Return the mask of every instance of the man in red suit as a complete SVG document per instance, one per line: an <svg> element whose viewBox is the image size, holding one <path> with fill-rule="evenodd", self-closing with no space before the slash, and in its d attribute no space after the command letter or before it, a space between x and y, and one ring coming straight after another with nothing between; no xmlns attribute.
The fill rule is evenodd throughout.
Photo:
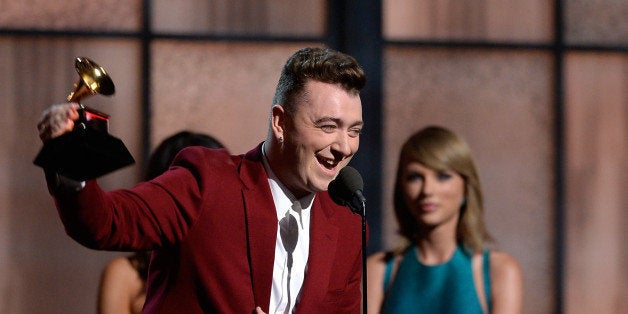
<svg viewBox="0 0 628 314"><path fill-rule="evenodd" d="M361 302L361 219L349 210L334 203L326 191L329 184L357 151L363 122L359 92L365 84L365 73L353 57L327 48L304 48L291 55L283 68L273 102L267 139L247 154L232 157L226 151L195 147L184 149L175 159L169 171L150 181L141 183L130 189L103 191L93 179L71 188L66 179L47 170L46 177L66 231L73 239L90 248L105 250L153 250L144 313L339 313L359 313ZM78 104L53 105L44 114L38 126L43 142L71 131L78 116Z"/></svg>

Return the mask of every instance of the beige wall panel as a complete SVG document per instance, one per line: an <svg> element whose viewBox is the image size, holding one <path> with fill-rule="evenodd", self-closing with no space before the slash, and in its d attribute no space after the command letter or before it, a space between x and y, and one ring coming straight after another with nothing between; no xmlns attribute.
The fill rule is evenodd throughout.
<svg viewBox="0 0 628 314"><path fill-rule="evenodd" d="M112 76L117 88L115 97L93 96L84 102L112 115L111 133L123 139L134 156L139 156L139 107L138 46L124 41L17 39L4 37L0 41L0 96L2 103L0 107L0 172L0 285L0 313L94 313L99 275L106 261L118 253L107 253L88 250L72 240L65 234L52 200L47 191L42 170L31 163L42 145L38 137L36 125L42 111L53 103L64 102L78 76L74 68L74 57L87 56L102 64ZM102 179L105 187L129 185L137 180L137 171L133 166Z"/></svg>
<svg viewBox="0 0 628 314"><path fill-rule="evenodd" d="M565 2L565 40L571 44L585 44L620 45L626 46L628 43L628 1L622 0L569 0Z"/></svg>
<svg viewBox="0 0 628 314"><path fill-rule="evenodd" d="M103 31L107 30L126 31L138 31L141 26L141 0L102 0L96 1L74 0L23 0L19 1L7 0L0 0L0 27L11 28L59 29L92 30Z"/></svg>
<svg viewBox="0 0 628 314"><path fill-rule="evenodd" d="M552 2L540 0L525 1L511 0L492 0L470 1L444 0L418 1L412 0L383 0L383 34L387 40L482 40L531 42L546 42L552 39Z"/></svg>
<svg viewBox="0 0 628 314"><path fill-rule="evenodd" d="M398 153L402 144L412 133L425 126L435 124L450 128L468 140L478 166L485 197L485 217L489 230L497 240L499 248L513 255L521 263L525 278L525 302L524 313L551 313L554 305L552 294L554 290L553 242L554 228L552 201L553 197L553 160L551 74L552 63L549 55L538 53L491 51L426 50L407 48L388 48L385 53L384 158L383 170L384 246L391 247L396 243L396 226L391 207L393 185Z"/></svg>
<svg viewBox="0 0 628 314"><path fill-rule="evenodd" d="M585 313L623 313L628 306L628 284L628 252L626 244L628 240L628 215L626 211L628 207L628 111L628 61L627 55L611 54L590 54L574 53L566 58L566 105L567 147L566 181L567 186L566 205L567 223L566 268L566 313L572 314Z"/></svg>
<svg viewBox="0 0 628 314"><path fill-rule="evenodd" d="M153 46L152 109L151 125L153 130L151 140L153 146L164 138L175 132L186 129L208 133L216 137L234 153L244 153L265 139L268 126L268 119L276 85L283 65L288 57L308 43L292 44L206 43L187 43L166 41L157 43Z"/></svg>
<svg viewBox="0 0 628 314"><path fill-rule="evenodd" d="M319 36L324 36L326 17L326 1L318 0L314 1L310 0L215 0L211 1L199 0L186 0L174 2L170 0L153 0L154 28L157 32L220 34L290 35Z"/></svg>

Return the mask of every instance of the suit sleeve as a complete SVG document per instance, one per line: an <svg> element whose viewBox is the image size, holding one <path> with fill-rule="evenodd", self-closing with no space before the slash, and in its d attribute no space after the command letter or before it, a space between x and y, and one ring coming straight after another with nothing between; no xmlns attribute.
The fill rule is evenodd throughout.
<svg viewBox="0 0 628 314"><path fill-rule="evenodd" d="M175 244L183 239L202 211L204 203L220 190L213 182L221 182L214 177L221 176L229 168L224 166L231 160L225 151L216 151L198 148L186 148L179 154L168 171L150 182L143 182L130 189L123 189L106 192L101 189L95 180L88 181L80 192L54 192L56 206L67 234L86 247L103 250L149 250Z"/></svg>

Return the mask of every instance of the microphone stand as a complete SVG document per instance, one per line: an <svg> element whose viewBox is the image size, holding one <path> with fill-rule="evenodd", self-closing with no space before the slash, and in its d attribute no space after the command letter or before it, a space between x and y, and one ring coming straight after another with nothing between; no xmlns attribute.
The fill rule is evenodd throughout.
<svg viewBox="0 0 628 314"><path fill-rule="evenodd" d="M350 208L352 212L361 216L362 224L362 291L362 305L363 309L362 313L367 313L367 282L366 259L366 249L367 245L366 236L366 226L367 222L366 217L366 200L363 195L361 190L354 191L354 197L345 205Z"/></svg>
<svg viewBox="0 0 628 314"><path fill-rule="evenodd" d="M366 214L365 203L363 200L361 208L362 210L361 216L362 222L362 285L363 309L362 313L367 314L367 282L366 259L366 248L367 244L366 237Z"/></svg>
<svg viewBox="0 0 628 314"><path fill-rule="evenodd" d="M363 313L367 313L367 282L366 259L366 249L367 245L366 236L366 226L367 222L366 217L366 201L360 189L354 192L354 196L348 203L344 204L349 207L353 213L360 215L362 220L362 299Z"/></svg>
<svg viewBox="0 0 628 314"><path fill-rule="evenodd" d="M355 214L360 214L362 221L362 246L361 250L362 260L362 313L367 313L367 282L366 259L366 248L367 244L366 237L366 200L362 192L363 186L363 182L359 172L350 166L347 166L341 169L337 177L330 182L328 189L330 196L335 203L342 206L347 206Z"/></svg>

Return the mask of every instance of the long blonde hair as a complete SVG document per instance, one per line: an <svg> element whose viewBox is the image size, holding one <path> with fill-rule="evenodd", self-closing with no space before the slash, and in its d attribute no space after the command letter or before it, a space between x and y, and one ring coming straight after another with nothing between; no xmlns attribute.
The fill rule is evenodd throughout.
<svg viewBox="0 0 628 314"><path fill-rule="evenodd" d="M401 182L403 169L408 162L417 162L436 171L443 171L450 170L456 172L464 179L465 189L465 198L460 210L460 217L457 225L456 236L457 242L468 252L481 251L488 242L493 241L485 226L483 218L483 200L479 176L468 145L464 140L448 129L437 126L429 126L413 134L403 145L400 153L394 191L394 208L401 235L411 243L415 242L420 230L405 201Z"/></svg>

